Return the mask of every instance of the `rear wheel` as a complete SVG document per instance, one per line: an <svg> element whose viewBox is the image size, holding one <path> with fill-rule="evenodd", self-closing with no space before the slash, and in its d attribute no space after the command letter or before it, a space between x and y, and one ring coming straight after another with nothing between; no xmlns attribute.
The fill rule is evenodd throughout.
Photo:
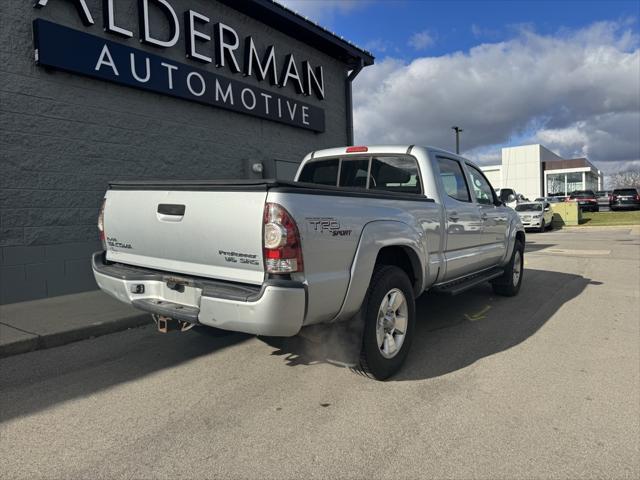
<svg viewBox="0 0 640 480"><path fill-rule="evenodd" d="M503 275L492 282L492 286L495 293L502 296L514 296L518 294L521 286L524 270L524 245L520 240L516 240L513 253L510 261L505 268Z"/></svg>
<svg viewBox="0 0 640 480"><path fill-rule="evenodd" d="M382 265L375 268L364 306L364 329L360 360L360 369L368 376L379 380L383 380L388 378L399 370L408 353L412 339L415 321L415 303L412 286L406 273L401 269L395 266L388 266Z"/></svg>

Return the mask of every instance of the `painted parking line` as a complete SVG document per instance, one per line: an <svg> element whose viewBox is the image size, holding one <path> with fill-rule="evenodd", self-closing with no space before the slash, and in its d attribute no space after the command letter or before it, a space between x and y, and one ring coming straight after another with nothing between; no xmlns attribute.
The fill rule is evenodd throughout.
<svg viewBox="0 0 640 480"><path fill-rule="evenodd" d="M551 248L542 249L531 253L536 254L566 255L573 256L606 256L610 254L612 250L597 250L591 249L589 250L573 249Z"/></svg>
<svg viewBox="0 0 640 480"><path fill-rule="evenodd" d="M466 314L465 312L464 316L467 320L471 321L475 321L480 320L486 318L486 315L491 308L491 306L487 305L483 308L483 309L473 314Z"/></svg>

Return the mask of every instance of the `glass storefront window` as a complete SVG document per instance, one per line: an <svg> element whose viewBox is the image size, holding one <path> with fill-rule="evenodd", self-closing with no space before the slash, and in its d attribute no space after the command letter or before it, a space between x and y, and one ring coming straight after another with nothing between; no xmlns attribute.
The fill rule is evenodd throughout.
<svg viewBox="0 0 640 480"><path fill-rule="evenodd" d="M565 174L548 174L547 177L547 194L549 195L560 194L564 194L565 184Z"/></svg>
<svg viewBox="0 0 640 480"><path fill-rule="evenodd" d="M574 191L583 189L582 176L582 172L577 172L573 173L566 173L567 179L567 195Z"/></svg>
<svg viewBox="0 0 640 480"><path fill-rule="evenodd" d="M586 189L595 191L599 190L598 185L598 177L589 171L587 174L586 172Z"/></svg>
<svg viewBox="0 0 640 480"><path fill-rule="evenodd" d="M547 195L563 194L568 195L572 192L578 190L590 190L597 191L599 188L599 179L598 175L591 172L584 172L585 178L585 182L583 186L583 172L572 172L570 173L555 173L546 175L547 182L546 189Z"/></svg>

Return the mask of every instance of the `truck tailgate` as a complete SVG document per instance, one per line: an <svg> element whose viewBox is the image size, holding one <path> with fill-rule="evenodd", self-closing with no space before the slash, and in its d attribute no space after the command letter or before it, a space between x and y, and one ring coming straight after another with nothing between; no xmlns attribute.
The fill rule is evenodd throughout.
<svg viewBox="0 0 640 480"><path fill-rule="evenodd" d="M262 247L262 220L267 190L251 191L198 191L172 190L168 185L166 189L117 189L107 191L104 212L104 227L107 246L107 260L165 271L245 283L260 284L264 278Z"/></svg>

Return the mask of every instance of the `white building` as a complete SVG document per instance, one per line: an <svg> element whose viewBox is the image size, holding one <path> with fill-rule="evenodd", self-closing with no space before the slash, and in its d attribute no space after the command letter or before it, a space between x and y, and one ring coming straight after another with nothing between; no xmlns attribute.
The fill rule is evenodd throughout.
<svg viewBox="0 0 640 480"><path fill-rule="evenodd" d="M532 200L535 198L555 194L567 194L576 190L601 190L603 186L603 174L585 158L569 159L562 158L539 144L502 148L502 164L481 167L485 174L496 190L500 188L512 188L517 192Z"/></svg>

